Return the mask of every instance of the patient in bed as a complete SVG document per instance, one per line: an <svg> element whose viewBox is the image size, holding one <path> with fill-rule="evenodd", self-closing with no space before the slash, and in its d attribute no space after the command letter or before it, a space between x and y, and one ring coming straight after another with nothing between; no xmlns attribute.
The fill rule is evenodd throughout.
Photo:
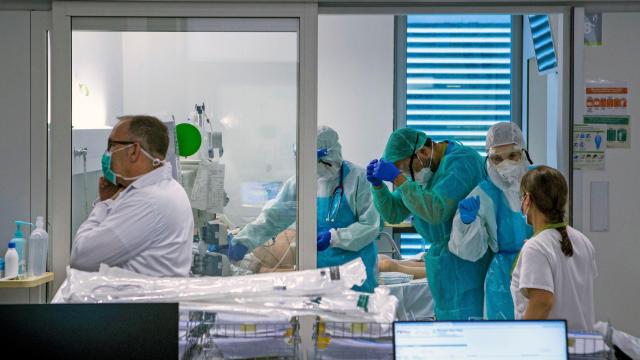
<svg viewBox="0 0 640 360"><path fill-rule="evenodd" d="M378 268L380 272L397 272L406 274L413 275L413 279L422 279L426 277L426 271L425 264L423 260L401 260L393 259L386 255L378 254Z"/></svg>
<svg viewBox="0 0 640 360"><path fill-rule="evenodd" d="M254 266L251 270L255 273L261 273L291 271L295 270L295 258L296 230L292 229L287 229L276 236L276 238L255 249L252 254L255 259ZM413 275L413 279L422 279L426 277L425 263L421 260L401 260L393 259L386 255L378 254L378 268L380 272L396 272Z"/></svg>
<svg viewBox="0 0 640 360"><path fill-rule="evenodd" d="M274 272L293 271L295 268L295 257L296 231L293 229L287 229L277 235L276 238L253 250L253 254L257 260L258 264L257 263L258 268L254 271L261 273Z"/></svg>

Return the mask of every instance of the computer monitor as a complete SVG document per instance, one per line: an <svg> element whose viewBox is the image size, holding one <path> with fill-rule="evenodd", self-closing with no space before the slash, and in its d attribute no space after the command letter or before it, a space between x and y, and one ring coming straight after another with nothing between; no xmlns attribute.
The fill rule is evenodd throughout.
<svg viewBox="0 0 640 360"><path fill-rule="evenodd" d="M0 343L6 349L10 349L18 357L28 359L48 358L57 359L177 359L179 355L178 336L179 315L178 304L148 304L78 304L0 305L0 318L3 329Z"/></svg>
<svg viewBox="0 0 640 360"><path fill-rule="evenodd" d="M395 322L393 331L394 349L394 360L416 360L425 359L434 360L445 359L506 360L511 359L564 360L568 359L566 322L562 320L551 320L547 321L480 321L420 322Z"/></svg>

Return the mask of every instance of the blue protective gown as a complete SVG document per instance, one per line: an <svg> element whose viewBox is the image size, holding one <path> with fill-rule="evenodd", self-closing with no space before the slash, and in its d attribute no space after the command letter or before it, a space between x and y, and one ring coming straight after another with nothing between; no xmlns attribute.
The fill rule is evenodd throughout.
<svg viewBox="0 0 640 360"><path fill-rule="evenodd" d="M363 286L354 289L371 293L377 284L375 273L377 266L377 247L375 243L380 231L380 217L372 203L372 199L364 169L348 161L341 161L343 174L330 179L318 179L317 200L317 234L332 229L337 233L337 238L328 249L317 253L317 267L323 267L340 265L361 256L367 270L367 279ZM292 177L287 181L278 195L264 207L259 217L254 221L246 225L233 239L232 243L240 243L252 250L274 237L279 233L295 223L297 213L296 178ZM333 202L341 205L332 215L332 219L327 220L331 198L340 182L340 176L343 184L342 201L337 198Z"/></svg>
<svg viewBox="0 0 640 360"><path fill-rule="evenodd" d="M489 320L514 320L514 306L510 290L511 278L511 271L525 240L531 237L533 233L532 227L526 224L524 216L518 211L513 211L510 207L503 192L488 178L479 185L480 189L492 200L495 211L495 219L497 227L497 236L498 252L493 256L485 279L485 317Z"/></svg>
<svg viewBox="0 0 640 360"><path fill-rule="evenodd" d="M490 258L490 253L473 262L464 260L452 254L448 248L453 218L456 212L459 201L463 200L486 176L484 162L475 150L454 142L450 142L438 168L431 178L425 183L407 181L392 193L384 186L372 189L374 203L383 219L392 224L400 223L410 215L414 215L414 225L418 233L432 244L425 257L426 271L430 289L433 297L436 318L440 320L466 320L472 318L479 318L483 316L484 281Z"/></svg>
<svg viewBox="0 0 640 360"><path fill-rule="evenodd" d="M377 284L376 276L377 256L377 249L376 242L372 241L358 251L351 251L332 246L325 250L317 252L317 267L327 267L340 265L360 257L366 266L367 278L363 286L353 288L358 291L373 292ZM328 215L331 201L331 197L317 197L317 232L319 233L333 229L346 228L354 223L358 222L358 218L351 209L346 198L339 202L340 205L335 216L328 219ZM334 202L339 200L334 198Z"/></svg>

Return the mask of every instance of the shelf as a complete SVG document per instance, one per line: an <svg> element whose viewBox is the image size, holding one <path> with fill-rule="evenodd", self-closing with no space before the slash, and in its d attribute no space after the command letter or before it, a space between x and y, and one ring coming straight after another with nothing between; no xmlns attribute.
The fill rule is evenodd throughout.
<svg viewBox="0 0 640 360"><path fill-rule="evenodd" d="M35 277L31 277L20 280L0 280L0 288L31 288L39 286L47 283L53 281L54 277L54 273L50 272L46 272L39 276Z"/></svg>

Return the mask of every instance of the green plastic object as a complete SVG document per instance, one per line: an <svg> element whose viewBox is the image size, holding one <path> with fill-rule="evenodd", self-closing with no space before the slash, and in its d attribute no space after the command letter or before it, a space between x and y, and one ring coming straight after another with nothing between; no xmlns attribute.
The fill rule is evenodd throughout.
<svg viewBox="0 0 640 360"><path fill-rule="evenodd" d="M200 148L202 141L202 137L200 132L197 127L191 124L187 123L181 123L176 126L176 134L178 146L179 155L187 157L192 155L196 153Z"/></svg>

